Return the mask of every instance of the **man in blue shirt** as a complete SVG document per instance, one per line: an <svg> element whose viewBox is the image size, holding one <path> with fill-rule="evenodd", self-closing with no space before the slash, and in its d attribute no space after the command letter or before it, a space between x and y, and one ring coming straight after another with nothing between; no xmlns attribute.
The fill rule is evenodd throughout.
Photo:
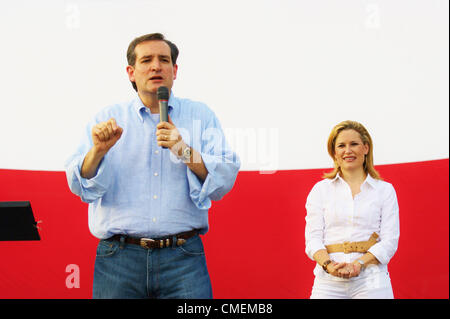
<svg viewBox="0 0 450 319"><path fill-rule="evenodd" d="M101 110L87 126L82 142L74 154L66 162L66 173L69 186L72 192L88 203L89 228L92 234L100 239L95 262L93 293L93 298L212 298L212 291L201 239L198 235L208 232L208 210L211 206L211 200L219 200L232 189L240 166L239 158L228 146L219 122L214 113L205 104L175 97L171 89L176 78L178 48L161 34L155 33L138 37L130 43L127 53L128 64L127 69L128 76L138 96L131 102L113 105ZM168 114L169 122L159 122L159 106L156 89L165 85L170 91Z"/></svg>

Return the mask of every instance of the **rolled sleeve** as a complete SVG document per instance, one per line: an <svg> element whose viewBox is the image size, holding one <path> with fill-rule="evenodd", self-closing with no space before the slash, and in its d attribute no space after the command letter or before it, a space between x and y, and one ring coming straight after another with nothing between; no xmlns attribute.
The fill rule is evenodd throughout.
<svg viewBox="0 0 450 319"><path fill-rule="evenodd" d="M216 201L222 199L232 188L236 179L240 166L240 162L237 156L235 160L229 163L229 157L227 156L220 157L202 153L202 159L208 172L208 174L203 184L194 173L188 168L188 173L187 173L190 190L190 197L196 206L201 209L209 209L211 206L211 199Z"/></svg>
<svg viewBox="0 0 450 319"><path fill-rule="evenodd" d="M371 247L368 251L374 255L381 264L388 264L390 260L394 255L398 247L398 243L400 234L399 225L399 207L395 190L391 184L388 186L384 197L381 215L380 236L380 241Z"/></svg>
<svg viewBox="0 0 450 319"><path fill-rule="evenodd" d="M69 160L66 166L66 175L69 187L72 192L80 197L83 202L90 203L102 197L107 191L110 181L110 177L107 173L108 160L106 156L102 159L95 176L89 179L83 178L81 175L81 167L84 160L84 156L76 156L71 160Z"/></svg>
<svg viewBox="0 0 450 319"><path fill-rule="evenodd" d="M314 260L313 256L317 251L322 249L326 249L324 243L324 211L322 203L320 188L319 184L316 184L308 195L305 207L306 207L307 213L305 220L306 220L305 233L305 252L310 259Z"/></svg>
<svg viewBox="0 0 450 319"><path fill-rule="evenodd" d="M201 155L204 164L208 172L206 179L202 183L197 177L188 167L187 172L190 194L191 199L198 208L203 209L210 209L212 200L216 201L221 199L233 188L240 166L240 160L237 154L231 150L226 140L219 121L212 111L207 113L208 119L202 133L202 144L199 140L194 146Z"/></svg>

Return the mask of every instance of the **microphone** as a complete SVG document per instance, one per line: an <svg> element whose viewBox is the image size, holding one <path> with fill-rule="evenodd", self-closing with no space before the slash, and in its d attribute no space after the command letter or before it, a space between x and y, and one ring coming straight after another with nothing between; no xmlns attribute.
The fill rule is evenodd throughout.
<svg viewBox="0 0 450 319"><path fill-rule="evenodd" d="M160 86L157 90L157 96L159 104L160 114L160 122L168 122L168 108L169 92L168 88L164 86Z"/></svg>
<svg viewBox="0 0 450 319"><path fill-rule="evenodd" d="M157 90L157 96L159 105L160 113L160 122L168 122L168 108L169 92L168 88L164 86L160 86ZM162 148L167 149L167 146Z"/></svg>

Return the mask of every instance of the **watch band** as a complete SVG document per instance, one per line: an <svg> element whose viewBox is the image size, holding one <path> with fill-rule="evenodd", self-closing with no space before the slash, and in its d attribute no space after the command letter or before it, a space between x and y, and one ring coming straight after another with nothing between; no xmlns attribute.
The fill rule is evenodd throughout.
<svg viewBox="0 0 450 319"><path fill-rule="evenodd" d="M322 268L323 268L325 272L329 273L327 269L328 263L329 265L332 261L329 259L327 260L323 263Z"/></svg>
<svg viewBox="0 0 450 319"><path fill-rule="evenodd" d="M364 270L365 264L363 260L362 262L362 260L358 258L358 259L355 260L360 264L362 270L363 268Z"/></svg>

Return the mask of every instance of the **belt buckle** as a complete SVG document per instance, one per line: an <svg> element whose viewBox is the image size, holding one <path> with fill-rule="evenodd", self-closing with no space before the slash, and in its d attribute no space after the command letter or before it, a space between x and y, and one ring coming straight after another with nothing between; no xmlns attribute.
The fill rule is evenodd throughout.
<svg viewBox="0 0 450 319"><path fill-rule="evenodd" d="M344 253L347 254L351 252L351 249L352 247L350 242L345 242L343 243Z"/></svg>
<svg viewBox="0 0 450 319"><path fill-rule="evenodd" d="M154 242L155 240L148 238L141 238L140 241L140 245L141 247L149 249L150 247L148 246L148 242Z"/></svg>

